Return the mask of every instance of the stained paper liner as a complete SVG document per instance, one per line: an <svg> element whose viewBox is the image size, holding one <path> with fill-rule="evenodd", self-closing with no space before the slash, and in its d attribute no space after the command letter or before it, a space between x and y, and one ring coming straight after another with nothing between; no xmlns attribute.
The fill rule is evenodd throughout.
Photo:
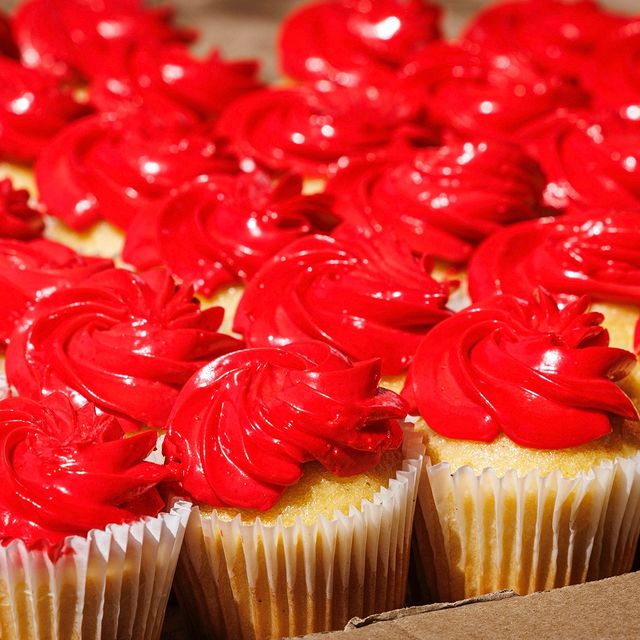
<svg viewBox="0 0 640 640"><path fill-rule="evenodd" d="M74 536L67 539L70 550L53 562L45 551L27 549L22 541L14 541L0 549L0 639L7 640L152 640L159 638L177 560L191 508L189 502L177 501L169 512L153 517L148 517L127 525L110 525L104 530L93 530L85 537Z"/></svg>
<svg viewBox="0 0 640 640"><path fill-rule="evenodd" d="M437 602L452 601L505 589L524 594L608 577L630 571L640 531L640 453L630 458L618 458L605 461L588 472L565 479L557 470L545 476L535 470L520 478L514 470L500 477L490 468L479 474L466 465L453 472L447 463L432 465L428 459L420 482L418 511L415 526L415 550L430 597Z"/></svg>
<svg viewBox="0 0 640 640"><path fill-rule="evenodd" d="M206 514L194 508L187 530L176 574L176 590L188 623L193 625L193 637L247 639L275 638L343 628L350 618L403 606L408 566L410 539L424 448L419 434L407 432L403 446L404 460L402 468L371 500L363 500L359 507L352 506L348 515L336 511L330 520L321 515L313 524L305 524L299 517L293 525L284 526L280 518L275 525L265 525L258 519L252 524L243 524L239 515L230 521L221 519L215 511Z"/></svg>

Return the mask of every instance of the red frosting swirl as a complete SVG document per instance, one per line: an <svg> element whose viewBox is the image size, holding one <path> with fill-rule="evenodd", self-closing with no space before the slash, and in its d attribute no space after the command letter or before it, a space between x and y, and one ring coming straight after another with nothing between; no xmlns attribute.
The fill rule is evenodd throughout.
<svg viewBox="0 0 640 640"><path fill-rule="evenodd" d="M404 92L408 100L427 107L434 122L467 136L485 136L512 139L515 132L562 107L580 107L588 102L587 94L574 83L553 75L542 75L524 59L513 56L494 57L461 45L442 42L429 45L410 63L404 68Z"/></svg>
<svg viewBox="0 0 640 640"><path fill-rule="evenodd" d="M246 349L220 358L206 366L189 381L179 396L171 416L164 449L168 459L180 463L183 471L182 486L197 501L214 506L267 509L274 505L287 487L297 482L303 474L303 463L315 460L337 476L348 476L364 472L379 463L383 450L398 448L403 438L398 420L406 416L406 407L401 398L391 391L378 388L381 364L377 360L352 364L339 352L320 342L303 342L279 348Z"/></svg>
<svg viewBox="0 0 640 640"><path fill-rule="evenodd" d="M421 338L432 326L451 314L446 307L450 284L437 282L429 274L429 266L413 256L406 245L395 242L390 236L373 234L368 237L342 227L335 238L317 235L301 238L287 247L264 266L248 284L235 316L234 329L244 335L248 346L278 346L310 338L323 340L358 361L381 357L383 374L397 374L407 367Z"/></svg>
<svg viewBox="0 0 640 640"><path fill-rule="evenodd" d="M119 70L124 66L127 56L136 48L152 47L163 42L190 42L196 35L194 30L177 28L172 24L173 10L168 7L146 8L140 0L99 0L88 2L84 0L27 0L18 7L13 17L13 30L25 64L43 69L56 75L65 76L71 73L87 78L99 73Z"/></svg>
<svg viewBox="0 0 640 640"><path fill-rule="evenodd" d="M129 229L123 253L124 260L139 269L165 264L184 281L192 283L196 289L207 297L222 285L250 279L267 259L298 237L311 233L331 229L337 222L331 210L331 199L324 194L302 195L302 181L299 176L287 175L274 184L262 171L236 176L216 176L188 184L162 202L140 213Z"/></svg>
<svg viewBox="0 0 640 640"><path fill-rule="evenodd" d="M239 171L238 161L231 155L203 129L188 129L145 122L142 117L117 118L96 116L84 119L67 128L46 147L36 166L36 177L41 199L46 205L50 214L61 219L73 229L83 230L103 218L123 229L127 228L136 214L150 203L165 197L173 189L198 176L214 173Z"/></svg>
<svg viewBox="0 0 640 640"><path fill-rule="evenodd" d="M0 159L21 162L32 162L51 138L74 119L89 112L87 107L75 101L70 90L64 87L55 79L36 70L25 67L16 61L0 56Z"/></svg>
<svg viewBox="0 0 640 640"><path fill-rule="evenodd" d="M352 0L323 0L304 6L291 14L282 25L279 44L281 65L285 73L291 77L306 80L328 79L341 85L354 86L365 82L376 84L389 78L414 54L429 42L440 37L440 8L423 0L374 0L370 1Z"/></svg>
<svg viewBox="0 0 640 640"><path fill-rule="evenodd" d="M390 92L371 89L367 91L341 88L325 83L322 91L304 86L287 89L270 89L254 92L237 100L223 114L218 124L218 132L229 137L238 154L256 159L267 168L278 171L292 170L305 175L325 175L345 166L354 158L370 158L385 155L414 146L423 146L435 139L434 131L423 122L420 111L399 100Z"/></svg>
<svg viewBox="0 0 640 640"><path fill-rule="evenodd" d="M118 416L128 428L134 429L142 424L163 428L180 389L193 373L211 359L240 347L241 341L217 332L222 320L223 310L217 307L201 311L190 287L177 287L168 273L160 269L137 274L121 269L112 269L90 277L76 287L59 291L44 299L27 312L10 338L6 361L7 379L20 395L39 398L59 389L71 394L76 404L93 403L102 411Z"/></svg>
<svg viewBox="0 0 640 640"><path fill-rule="evenodd" d="M471 260L468 273L470 294L474 300L480 300L499 292L525 297L537 286L541 285L565 303L583 294L589 294L593 299L621 303L640 304L640 212L633 213L618 211L605 213L594 212L553 217L519 224L497 232L478 247Z"/></svg>
<svg viewBox="0 0 640 640"><path fill-rule="evenodd" d="M640 66L638 62L640 58L640 19L636 19L622 28L602 42L583 69L582 82L592 93L595 105L602 108L626 108L629 116L640 120Z"/></svg>
<svg viewBox="0 0 640 640"><path fill-rule="evenodd" d="M587 312L589 301L585 295L559 311L553 297L539 290L535 300L525 301L509 296L496 296L454 315L427 334L418 349L403 393L432 429L446 437L491 442L502 432L518 445L540 449L555 449L578 446L611 432L611 413L634 421L639 419L633 403L615 383L630 373L636 362L635 356L625 350L609 347L609 335L601 325L603 314Z"/></svg>
<svg viewBox="0 0 640 640"><path fill-rule="evenodd" d="M123 438L122 428L113 417L97 414L90 404L76 411L64 394L54 394L38 402L25 398L8 398L0 401L0 473L2 477L0 492L0 543L5 545L16 539L23 540L28 549L46 549L54 560L64 550L67 536L85 536L91 529L104 529L107 525L131 522L145 516L155 516L166 505L157 490L158 483L176 478L175 465L164 466L143 461L156 443L156 433L150 431Z"/></svg>
<svg viewBox="0 0 640 640"><path fill-rule="evenodd" d="M462 142L454 141L446 146L415 151L389 161L358 162L339 172L327 185L327 191L336 197L336 212L344 219L357 226L363 221L380 229L398 234L417 253L424 253L456 263L465 262L469 257L474 245L501 226L520 220L539 216L544 177L536 163L515 145L496 141Z"/></svg>
<svg viewBox="0 0 640 640"><path fill-rule="evenodd" d="M538 159L546 174L548 182L545 193L546 202L556 208L574 207L611 209L640 207L640 112L635 120L618 113L608 112L603 114L574 113L561 110L520 133L529 152Z"/></svg>
<svg viewBox="0 0 640 640"><path fill-rule="evenodd" d="M89 276L113 266L112 260L81 256L66 246L44 239L37 239L27 242L10 239L0 239L0 344L4 344L29 305L61 288L66 288L80 282Z"/></svg>
<svg viewBox="0 0 640 640"><path fill-rule="evenodd" d="M30 193L25 189L15 189L10 179L2 179L0 183L0 238L7 238L21 240L29 240L41 236L44 229L44 222L40 212L29 205Z"/></svg>
<svg viewBox="0 0 640 640"><path fill-rule="evenodd" d="M134 112L142 106L165 118L168 112L176 111L174 120L202 120L216 117L233 100L243 94L258 88L258 63L253 60L230 62L223 60L215 49L204 59L195 58L186 47L174 44L153 49L145 48L138 49L127 59L127 67L120 73L95 78L91 86L91 100L101 111Z"/></svg>
<svg viewBox="0 0 640 640"><path fill-rule="evenodd" d="M493 5L477 13L463 35L463 41L475 45L486 54L494 56L521 55L537 68L546 73L555 73L577 79L600 42L604 41L608 35L627 21L622 17L605 11L593 0L513 0Z"/></svg>

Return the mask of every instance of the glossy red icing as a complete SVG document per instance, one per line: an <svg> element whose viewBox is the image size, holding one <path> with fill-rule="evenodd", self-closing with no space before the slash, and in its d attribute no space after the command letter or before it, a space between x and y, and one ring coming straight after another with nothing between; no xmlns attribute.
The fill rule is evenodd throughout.
<svg viewBox="0 0 640 640"><path fill-rule="evenodd" d="M6 57L18 59L20 56L17 46L13 37L10 18L2 11L0 11L0 55Z"/></svg>
<svg viewBox="0 0 640 640"><path fill-rule="evenodd" d="M547 176L548 182L545 192L546 202L555 208L603 208L607 209L640 207L640 111L636 120L616 112L594 113L560 111L521 132L521 138L528 151L539 160Z"/></svg>
<svg viewBox="0 0 640 640"><path fill-rule="evenodd" d="M260 171L236 176L214 176L188 184L163 201L140 213L130 227L123 253L124 260L139 269L164 264L184 281L194 284L196 290L208 297L223 285L248 280L273 255L296 238L310 233L330 230L337 221L331 207L331 198L325 195L302 195L302 178L294 175L285 176L274 184L269 176Z"/></svg>
<svg viewBox="0 0 640 640"><path fill-rule="evenodd" d="M6 160L26 163L34 160L51 138L73 120L89 112L88 108L75 101L70 90L62 85L55 79L36 70L27 68L14 60L0 56L0 160Z"/></svg>
<svg viewBox="0 0 640 640"><path fill-rule="evenodd" d="M498 232L482 243L473 255L468 272L470 294L474 300L480 300L497 292L526 297L537 286L541 285L565 303L585 293L597 300L640 305L640 212L608 212L594 212L568 215L518 224Z"/></svg>
<svg viewBox="0 0 640 640"><path fill-rule="evenodd" d="M248 283L235 316L234 329L244 335L248 346L278 346L306 339L319 339L327 342L357 361L381 357L383 374L398 374L407 367L422 336L433 326L451 313L446 307L450 284L437 282L430 275L430 266L412 255L407 245L397 242L388 234L366 236L341 226L334 238L318 235L301 238L290 245L268 262Z"/></svg>
<svg viewBox="0 0 640 640"><path fill-rule="evenodd" d="M606 40L607 36L629 20L606 11L593 0L513 0L492 5L476 14L462 36L463 42L476 46L486 54L494 56L515 55L522 56L542 72L558 74L572 78L578 78L599 44Z"/></svg>
<svg viewBox="0 0 640 640"><path fill-rule="evenodd" d="M146 8L141 0L27 0L17 8L13 17L13 31L25 64L45 70L59 76L75 74L88 79L97 73L114 72L123 68L129 55L137 48L152 47L165 42L188 42L194 39L196 31L179 28L172 24L173 9L165 7Z"/></svg>
<svg viewBox="0 0 640 640"><path fill-rule="evenodd" d="M10 179L1 179L0 184L0 238L6 239L29 240L41 236L44 229L44 222L41 213L29 205L30 193L24 189L15 189Z"/></svg>
<svg viewBox="0 0 640 640"><path fill-rule="evenodd" d="M223 310L217 307L201 311L190 287L177 287L167 271L159 269L137 274L121 269L111 269L95 275L73 288L55 292L27 312L11 336L6 358L7 379L20 395L38 398L57 390L68 392L79 406L92 401L101 411L117 416L127 428L134 429L142 425L163 428L180 389L193 373L212 359L242 346L242 342L217 332L222 320Z"/></svg>
<svg viewBox="0 0 640 640"><path fill-rule="evenodd" d="M323 0L307 4L290 14L281 27L279 46L281 65L285 74L293 78L305 80L327 79L345 86L380 83L391 79L396 71L414 54L429 42L440 37L440 8L424 0Z"/></svg>
<svg viewBox="0 0 640 640"><path fill-rule="evenodd" d="M302 342L278 348L246 349L217 359L203 368L184 386L171 415L164 450L168 460L178 462L183 470L182 486L196 501L214 506L267 509L274 505L287 487L297 482L303 474L303 463L316 460L337 476L348 476L364 472L379 463L383 450L398 448L403 438L398 420L406 415L406 404L393 392L378 388L381 364L377 360L352 364L342 354L320 342Z"/></svg>
<svg viewBox="0 0 640 640"><path fill-rule="evenodd" d="M413 151L386 161L356 162L338 173L327 185L327 192L335 196L337 214L354 225L372 225L382 230L396 233L417 253L423 253L455 263L466 262L476 244L503 225L541 215L542 191L545 179L538 165L517 146L495 140L481 141L453 141L445 146Z"/></svg>
<svg viewBox="0 0 640 640"><path fill-rule="evenodd" d="M175 188L198 176L215 173L240 171L238 160L226 150L223 144L213 138L206 128L185 128L146 121L143 113L135 117L118 117L96 116L84 119L68 127L45 148L36 166L36 177L41 200L45 203L50 214L59 218L75 230L84 230L100 219L105 219L125 230L139 211L150 203L165 197Z"/></svg>
<svg viewBox="0 0 640 640"><path fill-rule="evenodd" d="M128 58L126 68L119 73L96 77L92 83L90 94L91 102L101 111L122 112L134 112L142 106L165 118L168 112L175 111L174 119L193 120L215 118L233 100L243 94L256 89L260 86L258 79L258 62L253 60L225 61L215 49L202 59L197 58L184 46L174 44L155 48L146 47L138 49Z"/></svg>
<svg viewBox="0 0 640 640"><path fill-rule="evenodd" d="M625 109L629 116L640 120L640 68L638 64L640 57L640 18L623 27L602 42L588 62L584 65L581 79L584 85L592 92L595 105L601 108Z"/></svg>
<svg viewBox="0 0 640 640"><path fill-rule="evenodd" d="M69 536L85 536L91 529L103 529L110 524L128 523L145 516L155 516L166 505L157 490L159 483L176 478L175 464L165 466L143 461L156 444L156 433L148 431L124 439L122 428L113 417L96 414L94 406L88 405L79 410L73 408L69 399L62 394L54 394L39 401L23 398L8 398L0 401L0 472L3 478L0 493L0 543L5 545L16 539L22 540L28 549L45 549L53 559L66 550L65 539Z"/></svg>
<svg viewBox="0 0 640 640"><path fill-rule="evenodd" d="M425 47L417 57L404 68L403 90L407 101L426 106L432 119L437 123L467 136L511 138L522 128L562 107L580 107L588 103L588 96L578 85L559 76L541 74L525 58L514 56L493 57L475 49L458 44L438 42Z"/></svg>
<svg viewBox="0 0 640 640"><path fill-rule="evenodd" d="M286 89L270 89L254 92L235 101L223 114L218 124L218 131L231 139L233 147L239 155L254 158L267 168L277 171L292 170L307 176L327 175L357 158L372 158L389 155L407 148L425 146L437 139L434 129L425 123L422 112L396 97L391 91L370 88L366 90L342 88L321 82L321 90L303 86Z"/></svg>
<svg viewBox="0 0 640 640"><path fill-rule="evenodd" d="M4 344L29 305L59 289L67 288L98 272L112 267L113 263L109 260L101 258L81 256L66 246L44 239L35 239L28 242L11 239L0 239L0 344Z"/></svg>
<svg viewBox="0 0 640 640"><path fill-rule="evenodd" d="M637 412L632 402L614 382L626 377L636 363L635 355L624 350L610 347L608 332L600 326L602 314L588 312L589 300L585 295L559 311L553 297L538 290L536 299L525 301L509 296L495 296L457 314L437 326L425 336L416 353L403 394L433 430L449 438L492 442L501 432L521 446L542 449L556 449L578 446L611 432L611 414L638 421Z"/></svg>

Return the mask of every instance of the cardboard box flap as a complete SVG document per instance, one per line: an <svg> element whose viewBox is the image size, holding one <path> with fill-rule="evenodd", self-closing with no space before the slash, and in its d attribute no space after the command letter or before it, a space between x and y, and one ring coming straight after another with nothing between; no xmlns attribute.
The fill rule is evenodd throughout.
<svg viewBox="0 0 640 640"><path fill-rule="evenodd" d="M492 638L511 638L539 640L582 640L586 638L609 639L640 639L640 572L603 580L520 597L512 597L507 593L498 598L477 600L426 610L423 606L404 610L394 618L371 622L366 626L345 631L306 636L307 640L364 640L468 640Z"/></svg>
<svg viewBox="0 0 640 640"><path fill-rule="evenodd" d="M453 602L443 603L437 603L394 610L372 615L365 618L360 618L356 617L350 620L344 630L349 630L364 627L374 623L399 619L404 617L463 606L479 602L486 602L499 600L519 595L514 592L509 590L504 590L499 592Z"/></svg>

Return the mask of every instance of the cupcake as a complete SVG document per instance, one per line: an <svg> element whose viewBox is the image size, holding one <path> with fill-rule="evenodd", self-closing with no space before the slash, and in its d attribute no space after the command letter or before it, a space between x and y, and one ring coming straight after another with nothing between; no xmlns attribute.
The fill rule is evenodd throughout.
<svg viewBox="0 0 640 640"><path fill-rule="evenodd" d="M403 606L412 518L422 455L421 439L410 433L404 438L399 422L407 408L396 393L378 388L379 361L351 364L347 358L323 343L305 342L278 348L246 349L215 360L196 374L183 389L171 414L164 449L168 459L181 465L182 481L177 491L191 496L198 504L190 520L174 584L188 621L205 637L266 639L340 628L352 617Z"/></svg>
<svg viewBox="0 0 640 640"><path fill-rule="evenodd" d="M0 137L0 177L9 177L19 186L27 189L33 194L35 190L33 180L32 165L48 142L64 127L72 121L89 112L88 108L75 100L70 89L56 79L36 70L27 68L15 60L0 55L0 129L3 133Z"/></svg>
<svg viewBox="0 0 640 640"><path fill-rule="evenodd" d="M494 4L476 13L462 35L463 42L495 57L516 55L521 56L543 73L560 75L578 81L584 68L588 65L599 45L630 20L600 7L594 0L545 0L541 3L537 0L513 0Z"/></svg>
<svg viewBox="0 0 640 640"><path fill-rule="evenodd" d="M483 239L501 227L518 221L542 215L542 191L545 179L538 165L515 144L493 140L466 141L451 139L446 145L418 150L408 150L404 155L384 160L355 162L335 175L327 184L327 192L335 198L335 211L344 220L355 226L372 226L382 232L395 234L408 244L414 253L436 257L436 278L454 277L465 282L464 268L475 246ZM450 303L456 307L467 305L466 286L460 286Z"/></svg>
<svg viewBox="0 0 640 640"><path fill-rule="evenodd" d="M640 118L640 112L610 111L600 112L560 110L520 132L520 140L530 154L539 161L547 177L545 200L548 205L557 209L576 210L594 208L610 209L621 208L640 208Z"/></svg>
<svg viewBox="0 0 640 640"><path fill-rule="evenodd" d="M370 88L366 90L340 87L323 81L316 87L271 88L253 92L236 100L222 115L217 125L217 133L230 139L232 148L239 156L253 158L263 167L275 173L293 171L306 177L305 192L321 191L328 176L355 159L385 157L407 148L425 146L437 140L438 134L425 119L423 110L399 100L391 89Z"/></svg>
<svg viewBox="0 0 640 640"><path fill-rule="evenodd" d="M539 290L536 297L527 301L505 295L494 296L446 320L427 334L417 350L403 394L422 417L415 426L425 439L428 461L419 499L421 515L416 517L417 551L430 592L438 601L451 601L508 588L521 594L597 579L629 571L640 532L640 429L634 404L618 385L637 364L632 353L609 346L602 314L588 311L589 299L583 296L560 310L551 295Z"/></svg>
<svg viewBox="0 0 640 640"><path fill-rule="evenodd" d="M222 306L225 310L225 330L230 331L238 302L247 282L268 259L298 237L311 233L331 230L337 221L332 211L330 198L321 194L302 195L302 178L291 173L273 182L265 172L258 171L237 176L223 175L211 176L186 184L164 200L141 211L130 225L122 258L140 270L164 264L183 282L192 283L204 306Z"/></svg>
<svg viewBox="0 0 640 640"><path fill-rule="evenodd" d="M403 68L401 89L405 97L405 102L426 108L433 122L464 137L498 138L511 141L523 129L561 108L579 108L588 104L588 94L574 82L561 76L542 73L525 58L517 55L493 56L491 52L461 43L436 42L427 46Z"/></svg>
<svg viewBox="0 0 640 640"><path fill-rule="evenodd" d="M195 371L214 358L240 348L242 342L218 332L224 312L219 307L201 311L190 286L177 286L167 271L159 269L137 274L121 269L110 269L87 278L76 286L56 292L41 300L26 312L10 336L6 356L7 382L22 396L38 399L55 391L62 391L70 395L77 407L91 402L101 411L116 416L128 431L144 427L163 428L180 389Z"/></svg>
<svg viewBox="0 0 640 640"><path fill-rule="evenodd" d="M222 143L217 143L205 128L184 127L156 121L152 114L143 110L134 115L120 117L110 114L86 118L66 128L44 150L37 161L36 178L41 200L54 220L48 235L83 252L112 258L120 255L124 241L124 232L140 209L168 195L171 190L200 175L223 172L236 172L240 170L237 159L227 152Z"/></svg>
<svg viewBox="0 0 640 640"><path fill-rule="evenodd" d="M469 289L473 300L481 300L498 292L524 297L537 286L542 286L554 295L563 306L586 293L594 300L593 309L604 313L604 325L609 331L612 345L640 353L640 213L623 211L599 212L593 211L521 223L496 233L480 245L472 259L469 268ZM640 366L623 383L631 396L640 404Z"/></svg>
<svg viewBox="0 0 640 640"><path fill-rule="evenodd" d="M247 285L235 317L234 330L241 334L249 347L277 346L308 339L322 340L358 361L380 358L384 386L394 389L402 387L405 372L424 333L452 313L446 306L450 287L453 283L437 281L430 276L431 266L427 261L416 258L406 245L385 234L364 235L353 229L343 226L337 230L334 237L315 235L302 238L290 244L263 266Z"/></svg>
<svg viewBox="0 0 640 640"><path fill-rule="evenodd" d="M25 0L15 11L12 21L13 32L24 62L27 66L36 67L50 74L78 80L86 80L106 69L112 70L124 68L127 56L136 48L152 47L159 43L190 42L195 38L196 31L176 27L172 22L173 10L169 7L146 8L141 0L129 0L125 2L87 2L83 0Z"/></svg>
<svg viewBox="0 0 640 640"><path fill-rule="evenodd" d="M195 122L215 118L233 100L243 94L259 88L258 73L259 63L254 60L228 61L222 59L218 51L214 50L202 58L197 58L183 45L175 43L156 47L136 48L126 60L127 65L125 69L108 70L92 79L89 92L89 100L100 112L133 112L142 107L150 110L160 118L172 113L172 119Z"/></svg>
<svg viewBox="0 0 640 640"><path fill-rule="evenodd" d="M188 503L178 502L169 508L158 491L160 483L176 478L175 465L159 465L143 460L155 444L155 434L143 433L124 439L122 430L114 417L97 415L90 405L77 412L64 394L55 394L38 401L22 398L0 399L0 446L2 450L2 474L4 490L0 491L0 627L3 639L38 640L45 638L74 638L110 640L155 640L159 639L167 600L190 509Z"/></svg>
<svg viewBox="0 0 640 640"><path fill-rule="evenodd" d="M285 75L292 79L307 81L329 80L343 86L365 86L393 82L394 76L407 60L428 43L440 37L441 8L424 0L405 2L398 0L375 0L371 2L353 2L349 0L322 0L305 4L290 14L281 25L279 40L280 65Z"/></svg>

